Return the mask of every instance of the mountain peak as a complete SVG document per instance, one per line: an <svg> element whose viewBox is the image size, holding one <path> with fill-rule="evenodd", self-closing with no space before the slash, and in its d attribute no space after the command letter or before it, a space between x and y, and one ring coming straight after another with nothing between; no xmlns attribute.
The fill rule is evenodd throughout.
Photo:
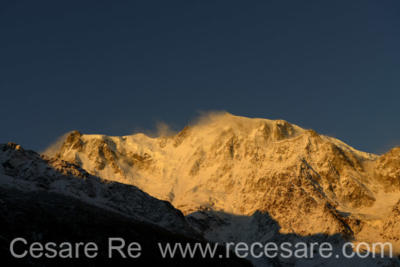
<svg viewBox="0 0 400 267"><path fill-rule="evenodd" d="M211 113L201 117L192 127L198 132L207 131L218 132L231 131L237 134L250 135L258 131L264 132L265 135L271 135L275 139L279 140L280 139L293 137L300 134L305 130L295 125L291 124L284 120L273 120L257 118L250 118L241 116L237 116L229 113Z"/></svg>
<svg viewBox="0 0 400 267"><path fill-rule="evenodd" d="M336 207L369 207L375 203L374 189L369 186L370 181L377 179L367 171L367 165L377 159L375 155L361 152L334 138L318 134L312 130L307 130L283 120L272 120L237 116L227 113L214 113L204 116L173 136L163 136L154 138L141 134L117 137L101 135L87 135L74 132L67 136L58 154L59 158L76 163L94 175L107 179L134 185L158 198L170 201L178 208L187 214L204 209L212 209L240 215L248 215L260 210L270 212L282 225L282 231L295 231L310 234L320 232L334 232L346 228L341 219L331 224L320 222L313 228L308 227L306 223L299 223L305 219L294 215L288 220L281 216L283 207L287 213L297 213L299 209L285 205L295 200L300 203L304 202L309 211L319 217L339 218ZM292 193L287 193L288 188L292 188Z"/></svg>

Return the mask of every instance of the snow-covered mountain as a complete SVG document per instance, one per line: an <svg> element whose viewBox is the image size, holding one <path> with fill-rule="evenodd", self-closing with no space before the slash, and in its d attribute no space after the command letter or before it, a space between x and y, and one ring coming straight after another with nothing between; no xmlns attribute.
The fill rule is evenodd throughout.
<svg viewBox="0 0 400 267"><path fill-rule="evenodd" d="M393 241L396 251L400 254L400 230L398 226L400 191L400 148L396 148L381 156L359 151L337 139L308 130L281 120L253 119L222 113L207 116L176 134L151 137L140 133L127 136L116 137L101 135L86 135L75 131L67 134L58 147L52 147L44 157L11 144L0 146L0 178L1 186L12 186L22 190L46 190L74 197L112 211L143 221L156 224L171 231L187 235L200 234L212 242L246 242L330 240L336 244L337 250L344 241L363 242ZM274 261L264 259L252 259L254 263L262 265L277 265L310 264L308 260L284 259ZM335 265L339 263L334 259L314 259L313 264ZM374 266L383 265L374 259L365 259L359 264ZM390 260L383 263L394 264Z"/></svg>
<svg viewBox="0 0 400 267"><path fill-rule="evenodd" d="M99 135L85 135L75 131L68 135L56 154L58 158L76 163L90 173L106 179L134 185L157 198L167 200L186 214L208 209L238 215L251 215L256 211L267 212L279 223L282 233L294 233L305 235L320 233L332 234L339 233L350 235L357 234L372 218L375 210L379 209L378 217L391 209L400 197L400 180L398 158L400 154L398 148L382 156L359 151L334 138L318 134L312 130L306 130L282 120L251 119L225 113L209 116L171 136L151 137L141 134L118 137Z"/></svg>

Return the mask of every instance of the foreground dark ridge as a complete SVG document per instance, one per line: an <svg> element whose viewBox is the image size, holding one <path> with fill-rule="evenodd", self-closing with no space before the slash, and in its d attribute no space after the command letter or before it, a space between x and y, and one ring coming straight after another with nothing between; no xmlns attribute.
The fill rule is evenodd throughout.
<svg viewBox="0 0 400 267"><path fill-rule="evenodd" d="M194 259L184 259L178 256L172 260L162 258L157 246L158 242L165 244L179 242L184 244L189 243L193 244L201 241L184 235L171 232L154 225L137 221L114 212L102 209L73 198L45 191L25 192L0 187L0 226L2 230L0 241L0 254L3 266L133 266L147 266L153 264L164 266L251 266L247 261L233 257L221 259L201 258L198 253ZM9 244L16 237L24 237L29 243L36 242L54 242L58 244L65 242L73 243L84 242L93 242L99 246L99 255L93 259L86 259L80 250L80 259L48 259L44 257L37 259L29 257L21 259L14 259L9 252ZM131 258L124 259L117 253L113 253L113 259L108 259L108 237L121 237L127 242L138 242L141 246L141 256L135 259ZM217 253L224 255L225 249L221 247ZM24 246L17 246L20 252Z"/></svg>
<svg viewBox="0 0 400 267"><path fill-rule="evenodd" d="M2 232L0 239L0 254L3 263L9 266L85 266L89 265L102 266L116 265L123 266L158 264L176 266L185 266L189 265L200 266L208 265L215 266L250 266L247 261L232 256L228 258L202 258L198 254L192 260L179 257L172 259L163 259L157 247L158 243L174 242L187 243L205 242L201 235L194 231L180 212L172 207L169 203L152 198L135 187L102 180L89 174L74 164L55 159L43 158L33 151L26 150L13 143L0 145L0 225ZM17 237L22 237L31 242L55 242L59 244L63 242L94 242L100 246L99 256L93 259L51 259L27 257L22 259L13 258L9 250L10 242ZM140 243L142 247L142 256L136 259L108 258L107 243L109 237L120 237L127 241ZM217 253L223 255L225 248L219 247Z"/></svg>

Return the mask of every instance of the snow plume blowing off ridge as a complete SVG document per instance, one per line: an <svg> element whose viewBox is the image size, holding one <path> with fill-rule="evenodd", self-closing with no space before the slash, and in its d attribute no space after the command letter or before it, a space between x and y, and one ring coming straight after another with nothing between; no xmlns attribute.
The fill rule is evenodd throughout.
<svg viewBox="0 0 400 267"><path fill-rule="evenodd" d="M142 133L148 136L153 138L166 137L170 137L175 135L180 131L173 129L175 128L163 121L156 121L154 130L144 129L136 130L131 133L131 135ZM226 111L198 111L199 115L190 121L187 125L192 127L197 126L206 125L230 113ZM72 130L56 138L56 140L50 144L42 151L39 153L51 157L55 156L57 152L59 152L64 142L69 135L75 131Z"/></svg>
<svg viewBox="0 0 400 267"><path fill-rule="evenodd" d="M49 145L42 151L39 153L50 157L54 157L61 148L63 144L66 139L73 131L70 131L56 138L56 141L55 141Z"/></svg>

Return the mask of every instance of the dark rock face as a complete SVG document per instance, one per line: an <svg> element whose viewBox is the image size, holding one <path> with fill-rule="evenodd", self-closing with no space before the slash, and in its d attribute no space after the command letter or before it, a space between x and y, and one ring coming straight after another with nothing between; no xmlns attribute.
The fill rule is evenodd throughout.
<svg viewBox="0 0 400 267"><path fill-rule="evenodd" d="M33 192L28 193L10 189L0 188L0 226L2 230L0 238L0 254L3 266L144 266L154 265L169 266L252 266L249 262L234 257L230 258L216 259L196 257L192 259L183 259L182 257L174 259L163 259L158 249L158 243L175 242L188 243L203 242L190 237L172 233L154 225L136 221L122 215L99 208L69 197L43 191ZM15 237L24 237L29 243L36 242L54 242L58 244L65 242L73 243L84 242L95 242L99 248L99 255L91 260L83 256L78 259L48 259L44 258L36 259L28 257L19 260L12 257L9 251L9 244ZM142 253L140 257L136 259L130 258L124 259L117 253L114 258L108 259L108 237L121 237L127 242L137 242L141 245ZM218 253L224 254L224 248L218 248Z"/></svg>

